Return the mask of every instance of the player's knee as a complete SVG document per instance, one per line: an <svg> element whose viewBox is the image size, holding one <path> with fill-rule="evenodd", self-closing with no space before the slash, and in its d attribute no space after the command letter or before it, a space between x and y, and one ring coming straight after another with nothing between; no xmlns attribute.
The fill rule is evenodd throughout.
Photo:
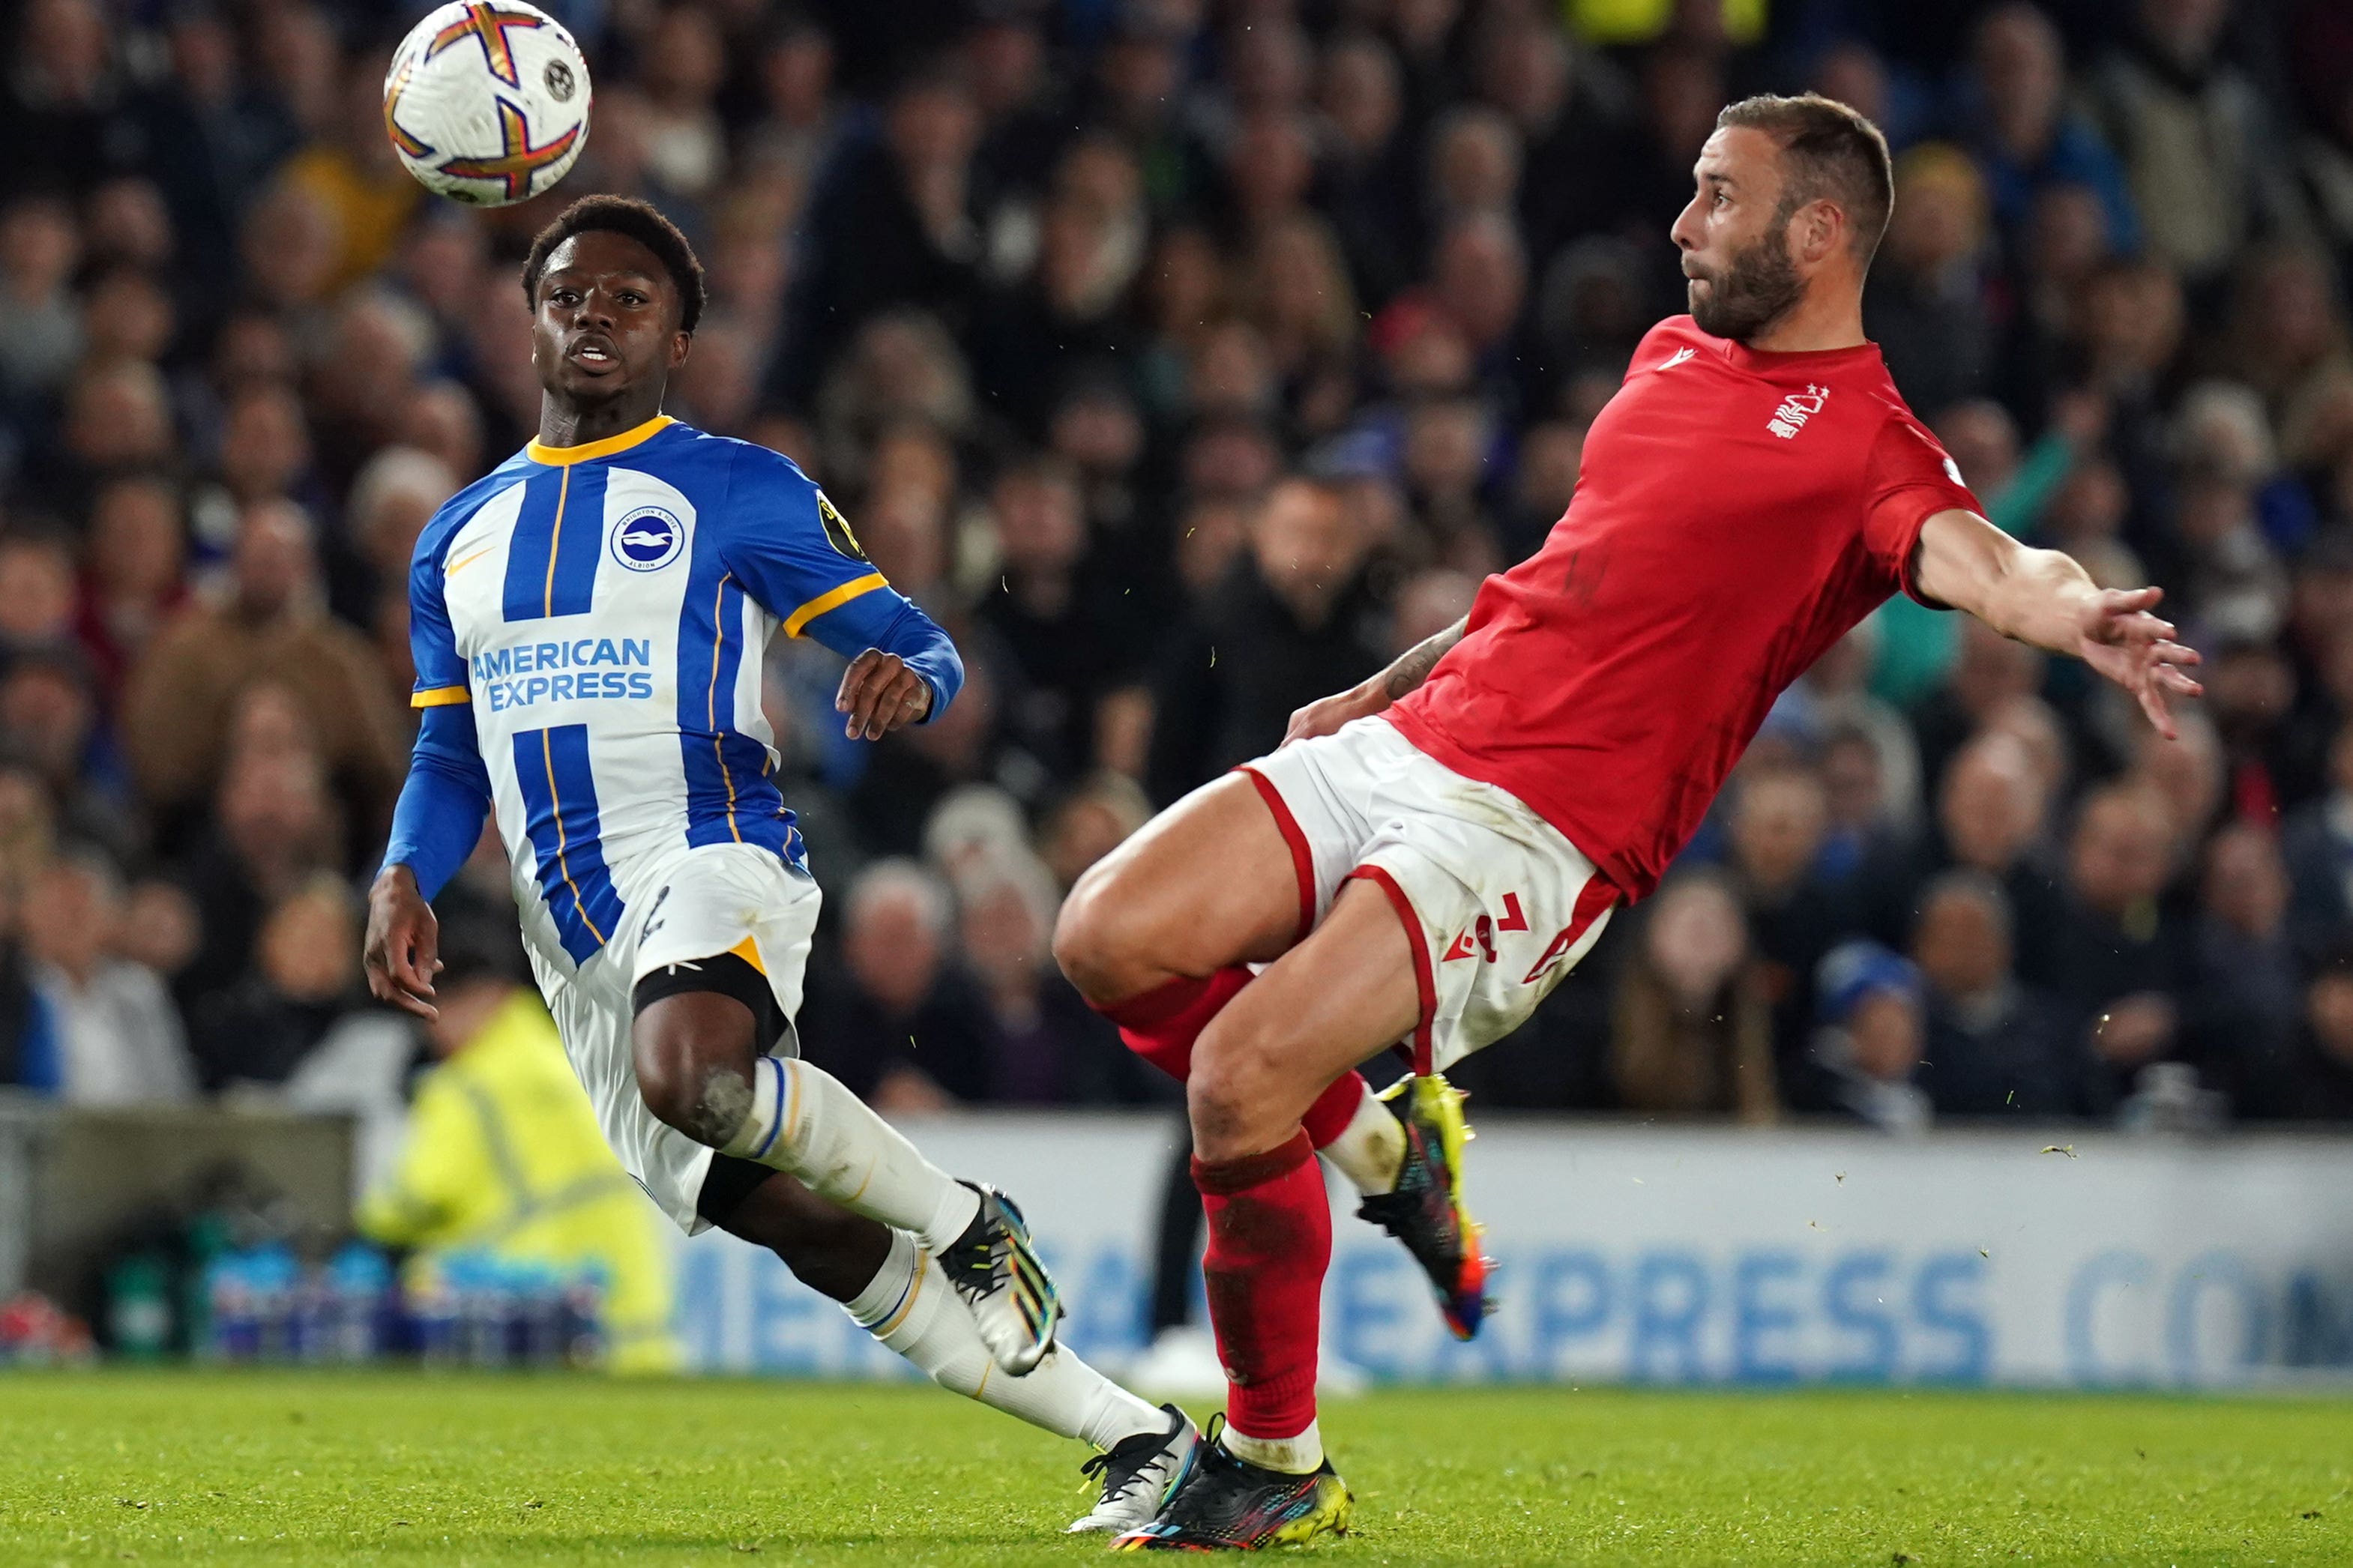
<svg viewBox="0 0 2353 1568"><path fill-rule="evenodd" d="M753 1105L753 1088L747 1077L733 1064L713 1061L651 1008L638 1016L633 1032L635 1074L643 1102L658 1120L701 1142L715 1147L725 1144L741 1128Z"/></svg>
<svg viewBox="0 0 2353 1568"><path fill-rule="evenodd" d="M1272 1022L1219 1016L1197 1044L1187 1085L1188 1112L1198 1149L1210 1149L1209 1158L1231 1142L1252 1149L1284 1119L1282 1109L1291 1099L1283 1068L1285 1051Z"/></svg>
<svg viewBox="0 0 2353 1568"><path fill-rule="evenodd" d="M1057 921L1052 945L1055 959L1070 981L1091 1003L1106 1004L1122 999L1137 988L1130 977L1136 965L1134 923L1123 918L1117 875L1112 868L1100 863L1082 875L1065 901Z"/></svg>

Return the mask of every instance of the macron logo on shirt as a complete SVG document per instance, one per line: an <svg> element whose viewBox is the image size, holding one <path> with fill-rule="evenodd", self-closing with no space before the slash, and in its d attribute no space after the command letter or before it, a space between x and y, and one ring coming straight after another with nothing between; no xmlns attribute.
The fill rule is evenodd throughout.
<svg viewBox="0 0 2353 1568"><path fill-rule="evenodd" d="M1686 346L1678 350L1667 360L1660 364L1657 368L1662 371L1673 368L1692 359L1695 352L1693 348Z"/></svg>

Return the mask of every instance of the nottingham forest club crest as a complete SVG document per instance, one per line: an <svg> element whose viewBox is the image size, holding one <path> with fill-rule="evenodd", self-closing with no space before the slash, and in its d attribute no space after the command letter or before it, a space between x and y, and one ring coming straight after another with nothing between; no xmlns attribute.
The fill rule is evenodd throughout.
<svg viewBox="0 0 2353 1568"><path fill-rule="evenodd" d="M680 555L686 533L680 518L659 507L642 507L625 515L614 528L610 542L611 553L618 563L633 572L650 573L668 565Z"/></svg>
<svg viewBox="0 0 2353 1568"><path fill-rule="evenodd" d="M856 538L846 520L820 489L816 496L818 513L828 541L839 553L860 562L868 562L869 558Z"/></svg>

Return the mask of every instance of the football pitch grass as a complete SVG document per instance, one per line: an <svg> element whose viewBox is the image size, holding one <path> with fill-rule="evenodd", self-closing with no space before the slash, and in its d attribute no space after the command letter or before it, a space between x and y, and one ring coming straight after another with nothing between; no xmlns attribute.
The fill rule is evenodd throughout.
<svg viewBox="0 0 2353 1568"><path fill-rule="evenodd" d="M615 1384L582 1377L104 1373L0 1375L0 1564L211 1563L243 1564L778 1563L1002 1564L1093 1560L1103 1542L1057 1533L1088 1501L1075 1468L1083 1452L926 1387L725 1381ZM1309 1551L1330 1563L1832 1564L2353 1563L2353 1399L2228 1399L1921 1392L1722 1393L1525 1389L1394 1392L1327 1405L1323 1426L1357 1499L1357 1534Z"/></svg>

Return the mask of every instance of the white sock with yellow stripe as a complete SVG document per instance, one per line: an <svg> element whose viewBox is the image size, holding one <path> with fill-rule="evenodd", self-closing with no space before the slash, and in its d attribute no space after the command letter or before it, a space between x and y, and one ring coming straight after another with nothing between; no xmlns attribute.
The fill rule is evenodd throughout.
<svg viewBox="0 0 2353 1568"><path fill-rule="evenodd" d="M1106 1450L1129 1435L1164 1430L1167 1418L1155 1408L1119 1387L1067 1350L1056 1349L1029 1373L1016 1377L997 1368L968 1310L954 1293L943 1270L903 1232L894 1231L890 1253L876 1278L844 1308L855 1321L942 1386L1062 1436L1078 1438Z"/></svg>
<svg viewBox="0 0 2353 1568"><path fill-rule="evenodd" d="M736 1132L720 1152L790 1173L820 1195L857 1213L913 1234L927 1249L943 1251L959 1237L978 1211L978 1194L932 1164L903 1137L831 1075L799 1060L764 1057L754 1062L751 1108Z"/></svg>

